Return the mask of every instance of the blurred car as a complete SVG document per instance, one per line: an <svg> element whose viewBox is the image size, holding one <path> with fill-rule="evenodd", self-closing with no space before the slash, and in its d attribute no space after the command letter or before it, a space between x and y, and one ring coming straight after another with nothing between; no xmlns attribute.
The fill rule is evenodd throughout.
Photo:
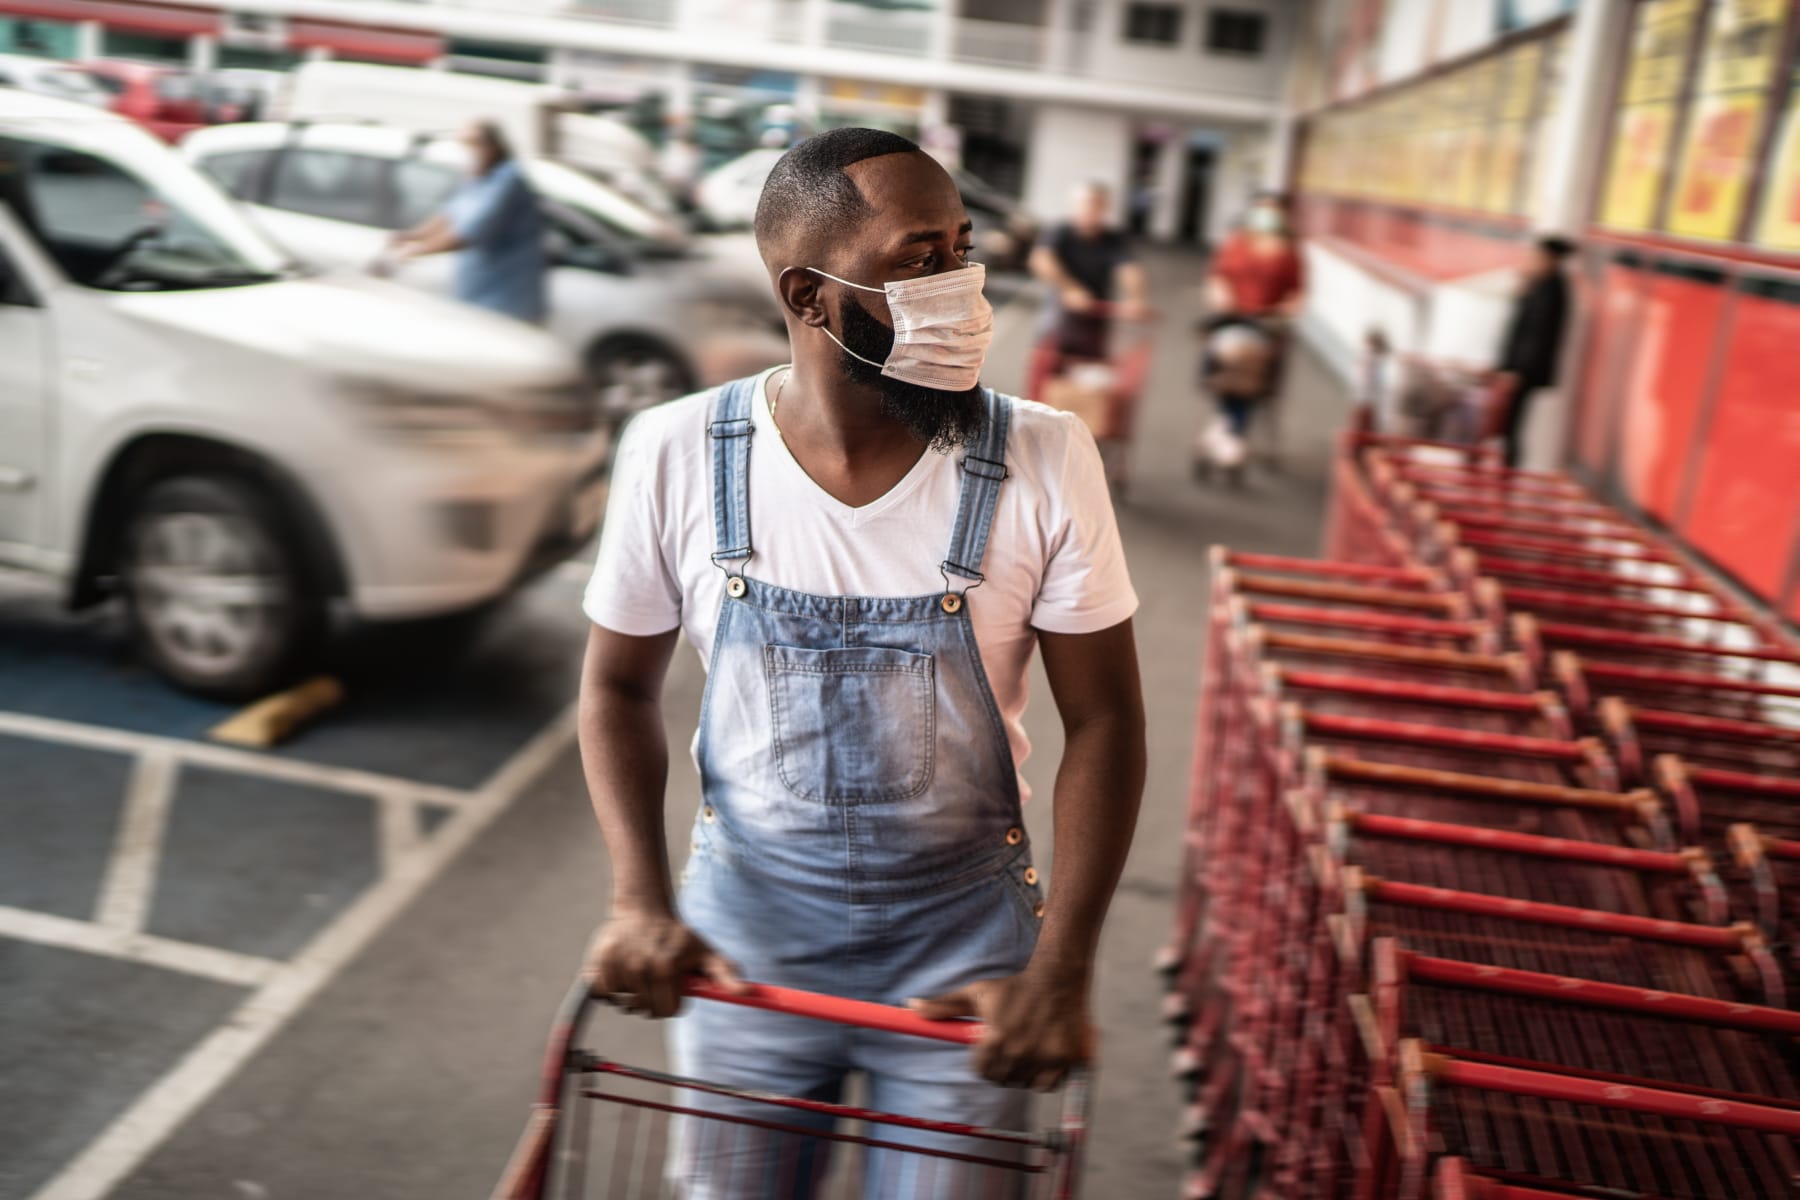
<svg viewBox="0 0 1800 1200"><path fill-rule="evenodd" d="M98 59L77 64L110 95L110 110L139 124L166 142L176 143L187 133L208 123L206 107L193 76L184 69L165 65L122 60Z"/></svg>
<svg viewBox="0 0 1800 1200"><path fill-rule="evenodd" d="M103 108L108 106L111 96L94 78L81 69L57 60L22 55L0 54L0 87L8 87Z"/></svg>
<svg viewBox="0 0 1800 1200"><path fill-rule="evenodd" d="M749 228L753 223L758 200L770 173L785 151L777 148L759 148L745 153L714 168L702 178L696 190L697 204L713 228L724 230Z"/></svg>
<svg viewBox="0 0 1800 1200"><path fill-rule="evenodd" d="M477 119L496 122L521 157L558 160L593 175L665 217L677 214L676 200L655 172L656 151L621 112L587 112L582 96L563 88L471 73L324 60L304 62L289 72L286 89L267 115L275 119L316 123L375 122L429 137L450 133Z"/></svg>
<svg viewBox="0 0 1800 1200"><path fill-rule="evenodd" d="M584 174L545 159L524 159L521 164L544 206L548 222L548 329L582 358L609 418L619 421L648 406L787 360L787 342L765 274L682 250L688 235ZM188 158L248 205L251 215L278 241L305 261L323 267L364 268L380 256L392 231L412 227L441 209L465 176L466 153L455 139L427 139L382 126L262 123L220 127L196 133L183 144ZM454 287L452 255L409 261L394 278L446 296Z"/></svg>
<svg viewBox="0 0 1800 1200"><path fill-rule="evenodd" d="M1038 234L1038 224L1019 202L964 170L951 171L972 220L977 256L996 272L1022 269ZM706 174L696 189L697 203L710 227L723 230L748 229L753 223L756 207L766 180L785 150L774 147L749 151Z"/></svg>
<svg viewBox="0 0 1800 1200"><path fill-rule="evenodd" d="M294 265L219 188L147 133L114 114L9 90L0 92L0 563L49 574L78 608L121 596L144 654L165 676L195 691L232 698L264 694L304 666L336 607L362 618L407 618L467 609L498 597L592 536L609 439L575 362L547 333L366 276L311 276Z"/></svg>

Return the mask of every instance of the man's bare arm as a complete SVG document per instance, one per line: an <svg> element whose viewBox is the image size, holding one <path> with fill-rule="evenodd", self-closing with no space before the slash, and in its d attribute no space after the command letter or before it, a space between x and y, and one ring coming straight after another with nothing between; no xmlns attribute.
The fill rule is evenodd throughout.
<svg viewBox="0 0 1800 1200"><path fill-rule="evenodd" d="M990 1081L1015 1086L1055 1087L1071 1067L1089 1055L1090 994L1099 934L1132 841L1146 772L1145 720L1132 624L1128 620L1101 632L1080 635L1040 633L1042 655L1065 730L1065 749L1056 779L1054 805L1055 843L1050 890L1036 951L1021 975L976 983L948 995L914 1002L915 1009L931 1018L978 1016L988 1024L987 1036L975 1051L975 1068Z"/></svg>
<svg viewBox="0 0 1800 1200"><path fill-rule="evenodd" d="M578 736L589 793L611 861L613 884L611 914L596 935L586 969L594 991L618 996L625 1008L658 1017L672 1015L679 1006L681 980L699 971L731 987L738 983L733 969L678 920L665 835L664 800L668 770L668 750L661 705L662 688L677 640L677 631L646 637L627 636L595 626L590 633L579 692Z"/></svg>
<svg viewBox="0 0 1800 1200"><path fill-rule="evenodd" d="M1040 633L1041 654L1065 731L1065 748L1055 782L1054 813L1055 844L1046 914L1034 963L1086 972L1091 970L1101 928L1129 851L1139 811L1146 772L1146 723L1133 627L1129 620L1109 629L1084 635Z"/></svg>
<svg viewBox="0 0 1800 1200"><path fill-rule="evenodd" d="M664 801L668 768L668 751L661 706L662 689L677 640L677 631L646 637L627 636L595 626L590 630L579 693L578 720L581 755L590 796L612 864L613 910L671 914L674 900L664 825Z"/></svg>

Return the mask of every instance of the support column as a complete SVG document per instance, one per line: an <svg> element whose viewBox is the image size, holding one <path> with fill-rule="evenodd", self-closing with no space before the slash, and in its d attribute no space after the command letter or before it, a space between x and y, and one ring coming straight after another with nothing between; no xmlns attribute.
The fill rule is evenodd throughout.
<svg viewBox="0 0 1800 1200"><path fill-rule="evenodd" d="M79 62L104 57L104 28L100 21L94 20L84 20L77 23L75 29L75 57Z"/></svg>
<svg viewBox="0 0 1800 1200"><path fill-rule="evenodd" d="M1623 45L1632 6L1629 0L1584 0L1575 10L1562 66L1559 112L1555 114L1537 194L1527 198L1527 214L1538 229L1579 236L1585 229L1607 156L1604 140L1608 125L1612 58ZM1566 462L1574 417L1581 336L1578 322L1565 335L1561 380L1535 397L1523 431L1523 465L1535 468L1556 467Z"/></svg>
<svg viewBox="0 0 1800 1200"><path fill-rule="evenodd" d="M217 68L218 44L215 36L207 34L197 34L190 38L188 46L188 69L198 75L208 74Z"/></svg>
<svg viewBox="0 0 1800 1200"><path fill-rule="evenodd" d="M1575 8L1562 68L1559 112L1555 115L1538 194L1528 198L1527 212L1537 226L1572 234L1580 232L1587 219L1606 155L1603 140L1607 126L1611 59L1622 45L1631 7L1630 0L1585 0Z"/></svg>

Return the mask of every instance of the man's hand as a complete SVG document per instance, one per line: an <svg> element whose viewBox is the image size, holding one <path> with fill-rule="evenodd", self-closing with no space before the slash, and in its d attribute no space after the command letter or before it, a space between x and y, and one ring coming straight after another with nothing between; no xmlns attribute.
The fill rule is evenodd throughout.
<svg viewBox="0 0 1800 1200"><path fill-rule="evenodd" d="M747 990L735 967L672 914L623 913L614 915L598 929L589 951L583 973L593 994L610 997L627 1012L642 1013L656 1019L672 1017L680 1007L682 981L700 973L727 990L738 994Z"/></svg>
<svg viewBox="0 0 1800 1200"><path fill-rule="evenodd" d="M1071 1068L1089 1060L1093 1053L1088 971L1045 970L1034 964L1016 976L976 982L937 998L909 1001L911 1010L930 1019L976 1018L985 1023L985 1036L972 1048L975 1071L995 1084L1049 1091L1061 1085Z"/></svg>
<svg viewBox="0 0 1800 1200"><path fill-rule="evenodd" d="M1061 290L1061 302L1064 309L1072 313L1084 313L1092 309L1095 303L1095 298L1086 290L1077 286L1072 286Z"/></svg>

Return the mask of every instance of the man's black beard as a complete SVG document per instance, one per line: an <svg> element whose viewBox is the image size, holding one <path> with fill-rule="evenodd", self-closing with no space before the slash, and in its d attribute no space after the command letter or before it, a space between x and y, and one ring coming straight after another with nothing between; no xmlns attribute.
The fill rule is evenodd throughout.
<svg viewBox="0 0 1800 1200"><path fill-rule="evenodd" d="M878 388L881 395L881 411L938 452L949 452L966 444L979 428L986 408L980 384L961 392L932 388L898 380L882 374L880 368L858 360L850 353L841 354L845 374L851 382ZM877 364L885 361L893 348L894 332L855 302L845 297L838 307L844 347Z"/></svg>

